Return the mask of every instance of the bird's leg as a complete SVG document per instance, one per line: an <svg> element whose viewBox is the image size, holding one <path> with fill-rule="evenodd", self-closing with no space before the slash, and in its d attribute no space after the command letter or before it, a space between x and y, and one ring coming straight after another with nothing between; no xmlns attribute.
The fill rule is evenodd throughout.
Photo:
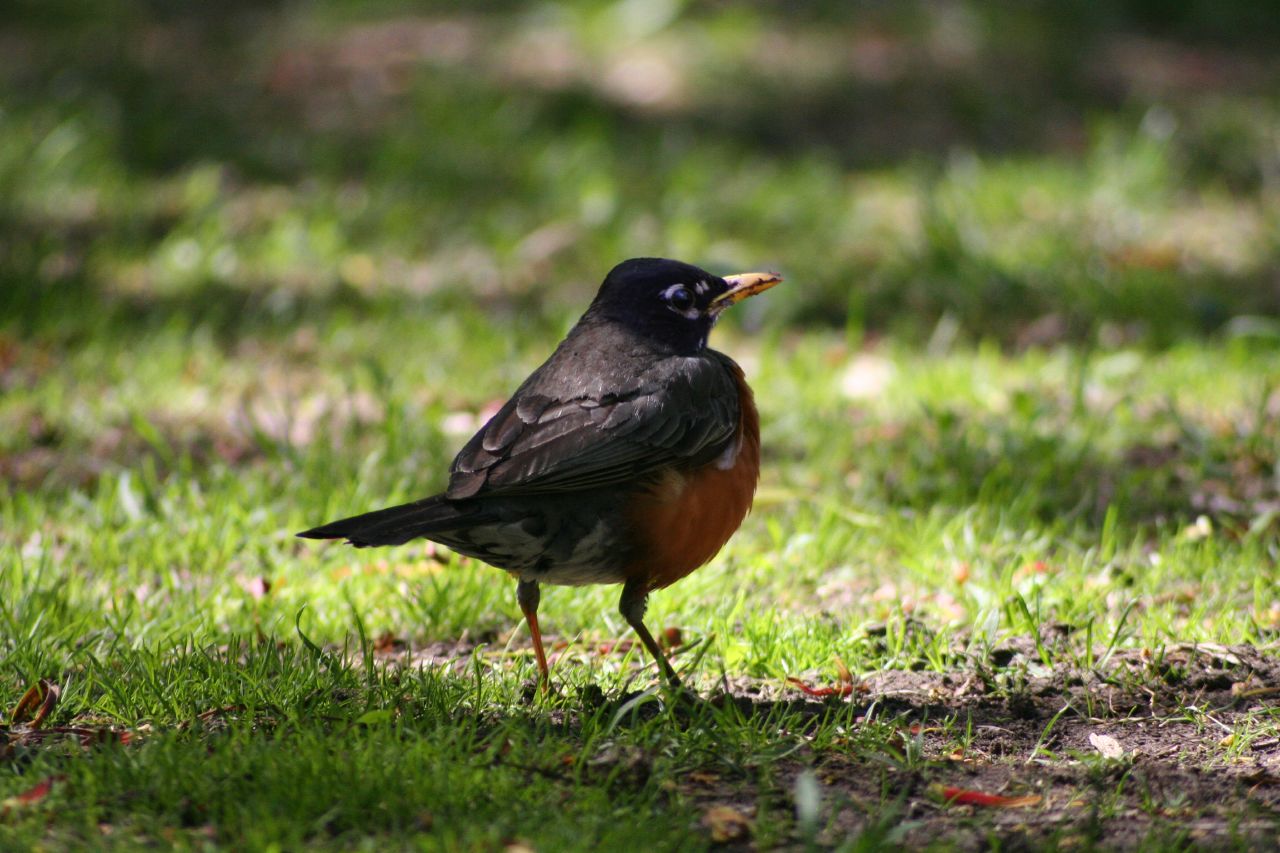
<svg viewBox="0 0 1280 853"><path fill-rule="evenodd" d="M623 588L619 604L620 613L637 634L646 648L656 661L664 676L672 688L681 688L680 680L656 641L642 621L647 608L647 591L642 584L629 580Z"/></svg>
<svg viewBox="0 0 1280 853"><path fill-rule="evenodd" d="M549 669L544 650L538 621L537 612L540 600L540 589L537 581L519 580L517 588L517 601L525 617L532 637L540 678L540 685L545 692L549 687Z"/></svg>

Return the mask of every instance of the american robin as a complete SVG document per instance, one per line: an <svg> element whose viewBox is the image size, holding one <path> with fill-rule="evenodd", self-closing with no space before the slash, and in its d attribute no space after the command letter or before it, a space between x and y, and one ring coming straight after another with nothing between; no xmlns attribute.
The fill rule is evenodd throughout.
<svg viewBox="0 0 1280 853"><path fill-rule="evenodd" d="M344 539L357 547L397 545L421 536L507 571L517 579L517 600L528 623L543 686L549 674L537 617L541 585L623 584L619 609L674 687L680 680L643 622L649 592L672 584L709 561L739 527L751 505L759 474L759 417L741 368L731 358L706 346L709 333L723 310L782 281L776 273L752 273L720 277L692 265L667 259L641 258L622 262L609 273L591 305L548 360L525 380L507 403L472 437L452 462L447 490L425 499L340 520L297 534L312 539Z"/></svg>

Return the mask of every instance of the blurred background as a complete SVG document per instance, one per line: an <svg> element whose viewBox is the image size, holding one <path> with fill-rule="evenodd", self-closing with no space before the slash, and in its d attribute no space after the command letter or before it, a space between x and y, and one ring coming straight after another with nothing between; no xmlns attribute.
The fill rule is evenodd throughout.
<svg viewBox="0 0 1280 853"><path fill-rule="evenodd" d="M1181 336L1259 329L1240 317L1276 317L1280 295L1280 19L1267 4L1244 2L762 2L328 2L192 4L167 0L8 2L0 41L0 305L6 329L22 335L109 325L126 338L154 324L181 321L232 336L370 302L419 303L457 293L507 311L557 317L580 306L615 260L650 253L683 258L722 270L778 266L792 281L766 308L771 320L928 339L946 317L950 334L1020 346L1103 339L1163 345Z"/></svg>
<svg viewBox="0 0 1280 853"><path fill-rule="evenodd" d="M452 451L561 337L614 262L640 254L676 257L722 272L778 268L788 284L732 313L716 336L760 384L769 449L764 487L789 527L761 529L754 547L768 553L815 526L794 496L821 492L813 513L1002 513L1012 505L1062 532L1080 520L1088 544L1113 507L1139 527L1209 516L1266 532L1280 519L1276 361L1280 335L1280 19L1267 4L1244 2L678 2L224 2L46 0L6 4L0 32L0 452L6 525L27 542L74 540L89 564L126 564L143 579L154 561L270 577L289 559L310 571L288 528L438 489ZM131 550L144 530L187 537L176 557ZM818 574L857 550L831 539L833 552L810 561ZM252 556L216 544L228 537L257 544Z"/></svg>

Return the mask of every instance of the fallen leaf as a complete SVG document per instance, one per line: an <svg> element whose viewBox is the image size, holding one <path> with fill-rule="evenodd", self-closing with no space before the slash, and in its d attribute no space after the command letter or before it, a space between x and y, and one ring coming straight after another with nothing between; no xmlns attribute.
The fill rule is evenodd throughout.
<svg viewBox="0 0 1280 853"><path fill-rule="evenodd" d="M1091 745L1101 753L1106 759L1122 759L1125 755L1125 751L1116 738L1105 734L1091 733L1088 738Z"/></svg>
<svg viewBox="0 0 1280 853"><path fill-rule="evenodd" d="M692 771L688 777L689 781L709 785L716 784L719 780L719 776L714 773L703 771Z"/></svg>
<svg viewBox="0 0 1280 853"><path fill-rule="evenodd" d="M239 712L244 710L244 705L233 704L231 705L226 705L209 709L197 715L200 720L206 722L216 717Z"/></svg>
<svg viewBox="0 0 1280 853"><path fill-rule="evenodd" d="M844 684L832 687L812 687L798 678L788 676L787 681L807 695L814 697L847 696L853 694L854 688L852 684Z"/></svg>
<svg viewBox="0 0 1280 853"><path fill-rule="evenodd" d="M31 788L14 796L8 798L0 802L0 815L6 814L13 809L32 805L40 802L51 792L55 784L62 781L67 777L60 775L56 775L45 778Z"/></svg>
<svg viewBox="0 0 1280 853"><path fill-rule="evenodd" d="M62 688L48 679L40 679L37 683L31 686L20 699L11 716L13 724L27 722L31 729L38 729L56 705Z"/></svg>
<svg viewBox="0 0 1280 853"><path fill-rule="evenodd" d="M751 833L751 820L735 807L727 805L717 805L709 809L703 816L703 824L708 828L713 842L724 843L745 838Z"/></svg>
<svg viewBox="0 0 1280 853"><path fill-rule="evenodd" d="M998 808L1023 808L1039 804L1043 798L1039 795L1027 795L1015 797L988 794L973 790L956 787L934 785L930 787L930 792L941 798L948 805L967 805Z"/></svg>
<svg viewBox="0 0 1280 853"><path fill-rule="evenodd" d="M672 649L683 645L683 636L682 629L678 627L668 627L663 630L661 637L661 644L663 648Z"/></svg>
<svg viewBox="0 0 1280 853"><path fill-rule="evenodd" d="M52 776L43 780L30 789L16 796L16 800L19 804L26 805L32 804L40 801L50 793L55 783L66 777L60 776Z"/></svg>

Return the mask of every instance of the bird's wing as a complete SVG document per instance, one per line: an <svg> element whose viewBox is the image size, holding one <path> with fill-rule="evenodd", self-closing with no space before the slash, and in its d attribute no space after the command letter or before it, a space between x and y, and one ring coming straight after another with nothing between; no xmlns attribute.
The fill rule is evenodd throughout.
<svg viewBox="0 0 1280 853"><path fill-rule="evenodd" d="M736 435L741 417L737 386L727 358L674 358L655 366L623 393L558 399L527 390L517 393L468 443L454 460L446 496L455 499L486 495L576 491L624 482L670 465L713 459Z"/></svg>

